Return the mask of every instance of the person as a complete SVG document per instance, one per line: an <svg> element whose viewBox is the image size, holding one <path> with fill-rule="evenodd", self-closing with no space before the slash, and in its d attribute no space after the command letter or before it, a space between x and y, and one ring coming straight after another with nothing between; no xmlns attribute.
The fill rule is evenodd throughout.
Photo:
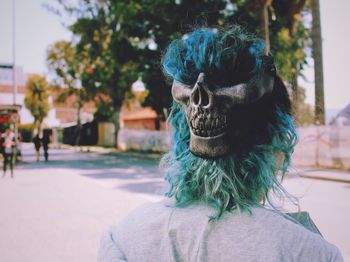
<svg viewBox="0 0 350 262"><path fill-rule="evenodd" d="M22 148L22 135L19 131L18 133L16 145L16 162L19 161L23 161Z"/></svg>
<svg viewBox="0 0 350 262"><path fill-rule="evenodd" d="M0 132L0 153L2 156L4 151L3 148L4 150L2 143L3 145L4 139L2 132Z"/></svg>
<svg viewBox="0 0 350 262"><path fill-rule="evenodd" d="M11 177L14 178L14 155L15 151L14 147L16 146L15 140L15 136L11 130L10 128L6 128L5 132L3 135L2 143L3 151L3 177L5 177L8 165L10 168Z"/></svg>
<svg viewBox="0 0 350 262"><path fill-rule="evenodd" d="M4 137L1 131L0 133L0 156L2 157L1 161L5 160L4 159L4 149L3 145L4 141Z"/></svg>
<svg viewBox="0 0 350 262"><path fill-rule="evenodd" d="M49 130L44 130L43 135L42 142L43 150L44 148L44 153L45 161L48 161L49 154L48 153L49 148L49 144L51 140L51 138Z"/></svg>
<svg viewBox="0 0 350 262"><path fill-rule="evenodd" d="M36 129L33 134L33 141L36 153L36 161L38 162L40 159L40 153L41 143L41 139L39 135L39 133Z"/></svg>
<svg viewBox="0 0 350 262"><path fill-rule="evenodd" d="M297 138L291 114L291 104L286 87L277 73L272 54L266 53L263 41L247 33L236 25L226 30L215 28L200 28L170 43L162 60L164 72L173 85L171 91L174 101L169 120L174 129L173 148L160 160L169 188L164 201L144 205L131 213L120 223L109 228L102 236L98 256L99 262L134 261L179 261L183 262L230 261L267 261L271 262L290 261L343 261L339 250L323 238L307 213L288 215L279 210L274 203L273 193L298 202L285 191L279 180L287 171Z"/></svg>

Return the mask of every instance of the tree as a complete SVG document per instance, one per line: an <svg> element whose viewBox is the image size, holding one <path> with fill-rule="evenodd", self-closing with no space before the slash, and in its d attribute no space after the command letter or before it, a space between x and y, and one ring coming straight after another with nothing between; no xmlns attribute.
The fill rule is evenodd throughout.
<svg viewBox="0 0 350 262"><path fill-rule="evenodd" d="M138 13L143 7L135 1L124 1L110 0L106 1L92 0L80 0L71 5L68 1L58 0L59 5L65 14L74 18L69 27L73 34L77 37L78 41L76 46L78 55L86 54L88 67L82 74L81 78L84 89L92 96L102 93L109 97L114 109L115 138L119 129L119 115L122 103L125 95L131 88L132 83L136 81L138 77L137 64L137 53L130 40L133 36L137 36L137 26L141 26L141 21L139 20Z"/></svg>
<svg viewBox="0 0 350 262"><path fill-rule="evenodd" d="M50 87L45 77L38 75L34 74L29 76L26 85L27 89L24 102L26 107L28 108L34 118L34 126L40 131L41 129L41 125L44 119L47 115L49 111L50 107L48 99L49 95L49 91Z"/></svg>
<svg viewBox="0 0 350 262"><path fill-rule="evenodd" d="M77 116L76 143L78 146L80 142L81 124L81 120L80 115L81 109L86 101L90 99L86 91L81 85L81 79L83 71L87 69L86 60L82 54L77 54L75 46L71 42L63 41L58 41L50 46L47 51L47 64L50 71L53 72L56 77L54 81L56 87L60 92L57 100L61 102L65 101L69 96L75 96L76 100Z"/></svg>
<svg viewBox="0 0 350 262"><path fill-rule="evenodd" d="M312 6L311 8L312 12L312 38L313 52L312 52L314 60L315 82L315 125L325 125L325 116L324 93L323 69L322 48L322 39L321 28L320 11L320 7L319 0L311 0Z"/></svg>

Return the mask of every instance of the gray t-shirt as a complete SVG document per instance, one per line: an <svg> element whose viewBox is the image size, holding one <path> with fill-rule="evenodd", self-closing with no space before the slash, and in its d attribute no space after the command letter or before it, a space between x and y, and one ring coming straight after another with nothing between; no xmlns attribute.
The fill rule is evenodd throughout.
<svg viewBox="0 0 350 262"><path fill-rule="evenodd" d="M115 262L119 261L138 262L156 261L167 262L207 262L215 262L238 261L251 262L266 261L271 262L308 261L343 261L341 254L337 248L322 238L319 234L315 233L275 212L264 208L253 208L251 215L247 212L240 213L237 211L225 213L218 221L208 222L209 217L215 213L213 209L203 204L194 204L185 208L177 208L169 206L167 202L158 202L144 205L133 212L123 221L116 226L112 226L102 237L98 258L98 262Z"/></svg>

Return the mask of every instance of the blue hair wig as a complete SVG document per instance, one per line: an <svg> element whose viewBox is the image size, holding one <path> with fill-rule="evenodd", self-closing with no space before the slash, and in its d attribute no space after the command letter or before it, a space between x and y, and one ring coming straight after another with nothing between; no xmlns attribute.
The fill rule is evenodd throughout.
<svg viewBox="0 0 350 262"><path fill-rule="evenodd" d="M261 68L261 57L264 51L265 45L263 41L251 35L243 33L239 26L235 26L226 31L216 29L202 28L196 30L188 35L184 35L182 39L174 40L168 47L162 61L164 72L170 79L174 79L185 84L194 84L200 72L204 72L208 76L215 82L222 84L232 84L246 81ZM233 74L237 79L232 79Z"/></svg>
<svg viewBox="0 0 350 262"><path fill-rule="evenodd" d="M280 196L287 196L296 202L284 189L278 179L277 174L285 174L290 164L290 158L297 141L297 137L290 111L290 100L284 84L276 74L273 92L266 95L255 103L233 109L232 115L237 116L235 127L245 129L240 138L239 142L229 156L213 159L206 159L194 155L189 151L190 132L184 110L181 105L174 102L169 120L174 129L174 142L172 150L162 158L161 165L166 170L166 179L170 186L167 196L176 199L176 206L185 206L198 201L205 202L214 207L218 212L211 218L217 219L226 211L231 211L237 209L243 211L267 201L273 206L269 196L271 191ZM262 58L264 51L264 45L263 41L242 31L237 25L225 31L216 29L201 28L171 43L165 53L162 60L164 72L169 78L187 84L194 84L200 72L204 72L208 75L217 83L222 85L226 84L239 83L247 81L264 70L265 64Z"/></svg>

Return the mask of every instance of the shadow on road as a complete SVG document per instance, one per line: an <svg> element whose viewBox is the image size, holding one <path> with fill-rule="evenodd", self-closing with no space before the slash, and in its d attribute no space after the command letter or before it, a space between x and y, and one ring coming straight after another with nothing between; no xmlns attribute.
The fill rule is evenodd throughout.
<svg viewBox="0 0 350 262"><path fill-rule="evenodd" d="M167 185L163 182L165 181L159 182L161 181L155 181L151 182L131 183L116 187L119 189L123 189L130 192L147 194L164 195L164 194L167 190Z"/></svg>
<svg viewBox="0 0 350 262"><path fill-rule="evenodd" d="M159 155L153 155L149 156L148 154L123 152L119 153L107 154L83 153L64 150L55 150L54 152L50 152L50 160L47 162L42 161L36 162L34 158L34 154L28 154L24 155L24 161L18 163L17 168L20 169L29 169L52 168L64 168L64 167L76 169L95 169L124 168L132 166L153 167L157 167L161 156Z"/></svg>
<svg viewBox="0 0 350 262"><path fill-rule="evenodd" d="M20 170L34 171L39 169L43 170L48 169L47 175L57 174L50 170L61 169L67 169L72 170L79 175L90 179L103 181L103 183L111 188L123 190L136 193L154 194L159 195L165 193L165 183L162 175L158 167L158 165L161 155L157 154L152 154L132 152L123 152L103 154L76 152L72 150L54 149L50 151L50 160L47 162L42 161L36 162L34 151L25 152L23 162L19 162L15 169Z"/></svg>

